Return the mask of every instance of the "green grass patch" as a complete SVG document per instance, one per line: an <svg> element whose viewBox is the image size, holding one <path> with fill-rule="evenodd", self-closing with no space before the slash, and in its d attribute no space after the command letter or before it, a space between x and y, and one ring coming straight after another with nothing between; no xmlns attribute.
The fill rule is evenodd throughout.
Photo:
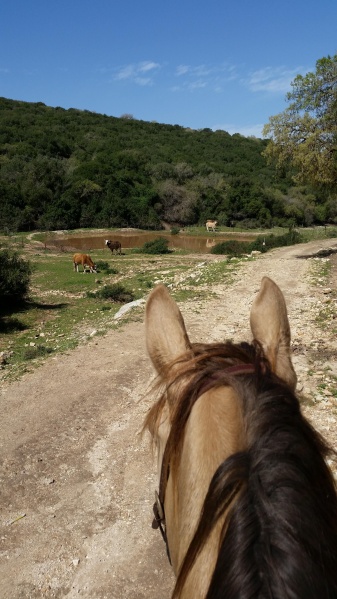
<svg viewBox="0 0 337 599"><path fill-rule="evenodd" d="M0 317L0 351L4 351L9 355L0 374L3 379L13 379L59 352L66 352L98 335L121 326L130 319L143 320L142 308L137 309L121 320L114 320L114 316L120 307L120 303L146 297L151 289L160 282L168 286L177 301L194 300L206 301L210 296L210 285L225 281L230 285L234 271L239 268L239 261L215 260L203 260L201 256L173 253L159 255L126 253L121 260L114 258L108 259L104 249L89 252L95 264L102 262L100 272L96 274L85 274L74 272L72 263L73 251L45 251L42 245L38 250L34 243L26 244L21 253L33 263L33 270L28 298L24 305L10 309Z"/></svg>

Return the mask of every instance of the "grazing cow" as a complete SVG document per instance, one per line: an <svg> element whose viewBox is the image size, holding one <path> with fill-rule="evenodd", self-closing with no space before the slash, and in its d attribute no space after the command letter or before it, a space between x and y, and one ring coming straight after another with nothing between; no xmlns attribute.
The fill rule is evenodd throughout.
<svg viewBox="0 0 337 599"><path fill-rule="evenodd" d="M121 243L118 241L105 240L105 245L110 249L112 253L116 250L116 253L121 254Z"/></svg>
<svg viewBox="0 0 337 599"><path fill-rule="evenodd" d="M214 232L216 228L216 226L218 221L214 220L207 220L206 223L206 227L207 231L213 230L212 231Z"/></svg>
<svg viewBox="0 0 337 599"><path fill-rule="evenodd" d="M96 266L89 255L80 253L76 253L75 255L74 253L73 259L74 271L80 272L79 271L79 265L81 264L83 268L83 275L86 271L86 269L89 269L90 273L96 273L97 271Z"/></svg>

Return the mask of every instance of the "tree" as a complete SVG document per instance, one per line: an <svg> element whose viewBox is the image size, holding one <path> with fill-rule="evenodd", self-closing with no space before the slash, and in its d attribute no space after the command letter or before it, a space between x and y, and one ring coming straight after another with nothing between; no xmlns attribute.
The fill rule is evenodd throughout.
<svg viewBox="0 0 337 599"><path fill-rule="evenodd" d="M316 71L308 73L304 76L298 75L292 83L292 91L287 94L287 100L290 104L285 111L269 119L269 124L265 125L263 134L272 139L263 154L271 162L275 161L278 166L287 168L291 166L295 168L294 181L299 182L310 183L317 187L325 186L333 189L337 182L337 160L336 156L337 142L337 54L332 57L321 58L316 63Z"/></svg>
<svg viewBox="0 0 337 599"><path fill-rule="evenodd" d="M0 310L12 305L20 303L24 301L28 293L32 268L31 264L20 257L18 252L5 248L0 250Z"/></svg>

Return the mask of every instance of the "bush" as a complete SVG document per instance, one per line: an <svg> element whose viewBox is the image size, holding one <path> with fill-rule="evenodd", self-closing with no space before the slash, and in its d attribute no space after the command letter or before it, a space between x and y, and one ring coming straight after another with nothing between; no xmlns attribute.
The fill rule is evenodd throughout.
<svg viewBox="0 0 337 599"><path fill-rule="evenodd" d="M299 232L295 230L291 230L287 233L282 235L277 235L271 234L267 236L263 236L261 235L255 240L249 244L249 252L255 250L265 252L273 248L294 245L302 242L303 239Z"/></svg>
<svg viewBox="0 0 337 599"><path fill-rule="evenodd" d="M273 234L266 236L260 235L252 242L242 242L235 240L226 241L216 245L211 249L211 253L216 254L225 254L229 256L241 256L244 254L249 254L253 251L267 252L269 250L278 247L288 246L303 242L302 236L295 230L290 230L287 234L277 236Z"/></svg>
<svg viewBox="0 0 337 599"><path fill-rule="evenodd" d="M102 271L108 270L110 266L108 262L100 260L96 262L97 271L98 270L104 270Z"/></svg>
<svg viewBox="0 0 337 599"><path fill-rule="evenodd" d="M35 359L40 357L44 357L48 355L53 352L53 349L45 346L43 345L36 345L38 346L28 348L25 350L23 356L25 360Z"/></svg>
<svg viewBox="0 0 337 599"><path fill-rule="evenodd" d="M94 297L105 300L110 300L119 303L127 303L132 301L135 299L132 293L125 289L123 285L116 283L118 284L107 285L105 286L94 294L91 293L87 294L91 297Z"/></svg>
<svg viewBox="0 0 337 599"><path fill-rule="evenodd" d="M108 262L104 261L97 261L96 263L96 267L98 272L102 271L106 273L107 274L118 274L119 271L115 268L110 266Z"/></svg>
<svg viewBox="0 0 337 599"><path fill-rule="evenodd" d="M211 248L211 254L225 254L231 256L240 256L244 254L249 253L250 249L249 248L250 244L247 242L241 242L237 240L231 240L223 242L217 244Z"/></svg>
<svg viewBox="0 0 337 599"><path fill-rule="evenodd" d="M180 228L178 227L172 227L171 230L171 235L178 235L180 232Z"/></svg>
<svg viewBox="0 0 337 599"><path fill-rule="evenodd" d="M152 254L167 254L172 252L168 248L168 240L162 237L160 237L152 241L147 242L143 245L141 249L141 253Z"/></svg>
<svg viewBox="0 0 337 599"><path fill-rule="evenodd" d="M8 249L0 249L0 302L1 306L6 306L23 302L28 294L30 279L32 272L32 267L30 263L21 258L18 252Z"/></svg>

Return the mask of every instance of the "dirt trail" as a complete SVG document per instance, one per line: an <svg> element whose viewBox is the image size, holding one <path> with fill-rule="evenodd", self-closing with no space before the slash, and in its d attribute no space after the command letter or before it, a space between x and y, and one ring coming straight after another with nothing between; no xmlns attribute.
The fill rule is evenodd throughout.
<svg viewBox="0 0 337 599"><path fill-rule="evenodd" d="M42 366L19 381L3 387L0 396L0 454L1 458L0 499L0 563L0 599L67 598L84 597L88 599L169 599L173 578L160 534L151 529L151 513L156 480L155 467L147 438L138 435L151 400L144 396L153 375L145 350L143 323L130 323L71 352L51 358ZM299 389L315 395L316 403L305 404L304 409L308 416L336 447L336 400L332 395L316 392L317 384L325 378L324 367L329 366L332 374L337 375L337 340L317 328L314 318L325 299L324 287L313 287L308 276L311 261L297 258L301 254L308 254L324 246L336 246L331 240L276 250L240 267L233 286L217 285L213 287L219 298L197 302L185 302L181 307L192 340L209 341L231 338L238 340L249 339L249 309L263 275L271 276L283 290L287 302L294 348L294 363L299 379ZM308 375L309 368L316 372L316 376Z"/></svg>

